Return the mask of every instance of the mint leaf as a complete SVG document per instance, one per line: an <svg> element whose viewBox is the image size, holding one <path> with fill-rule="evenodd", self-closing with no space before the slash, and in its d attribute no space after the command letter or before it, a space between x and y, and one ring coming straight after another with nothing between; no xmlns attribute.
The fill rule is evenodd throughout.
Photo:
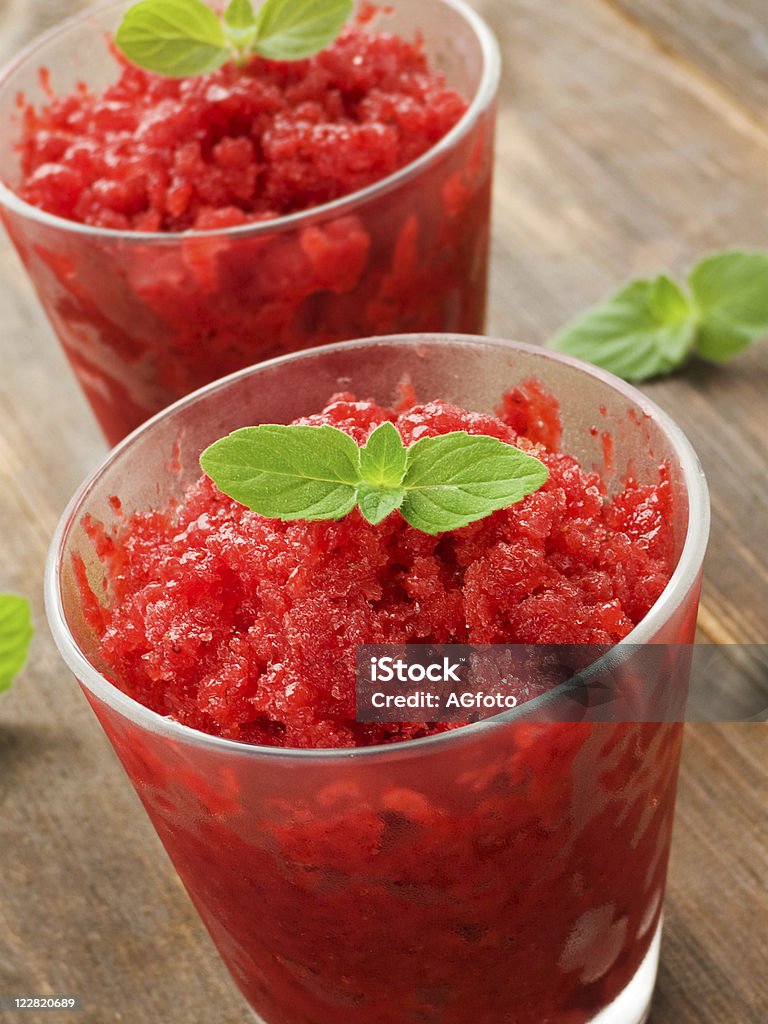
<svg viewBox="0 0 768 1024"><path fill-rule="evenodd" d="M698 355L715 362L723 362L748 347L768 332L768 253L732 251L710 257L699 263L691 272L688 279L700 320L695 349Z"/></svg>
<svg viewBox="0 0 768 1024"><path fill-rule="evenodd" d="M653 313L661 322L671 324L686 322L690 320L694 311L689 300L678 285L667 275L661 274L652 281L649 299L650 307Z"/></svg>
<svg viewBox="0 0 768 1024"><path fill-rule="evenodd" d="M371 433L365 446L360 452L360 462L362 479L368 483L383 488L398 488L402 481L406 470L407 452L397 428L390 422L383 422Z"/></svg>
<svg viewBox="0 0 768 1024"><path fill-rule="evenodd" d="M542 486L548 476L548 471L542 462L499 440L485 435L472 435L460 431L438 436L421 439L408 449L408 464L403 484L406 493L400 509L403 516L413 527L430 534L456 529L515 503Z"/></svg>
<svg viewBox="0 0 768 1024"><path fill-rule="evenodd" d="M729 251L703 259L689 274L690 299L670 277L662 275L653 280L636 280L626 286L612 298L581 315L560 331L550 343L551 347L591 362L629 380L639 381L669 372L684 364L692 353L718 363L725 362L768 333L768 252Z"/></svg>
<svg viewBox="0 0 768 1024"><path fill-rule="evenodd" d="M180 77L207 73L221 66L230 56L221 22L214 12L201 0L143 0L127 10L115 36L115 43L132 62L146 69L171 77Z"/></svg>
<svg viewBox="0 0 768 1024"><path fill-rule="evenodd" d="M696 328L696 315L684 293L670 278L662 275L653 280L636 280L605 302L587 311L564 328L550 343L553 348L595 364L628 380L640 381L670 371L683 363L693 346Z"/></svg>
<svg viewBox="0 0 768 1024"><path fill-rule="evenodd" d="M405 497L405 491L403 487L383 488L374 487L364 482L359 485L357 500L361 513L366 520L375 526L401 506Z"/></svg>
<svg viewBox="0 0 768 1024"><path fill-rule="evenodd" d="M394 424L386 422L375 429L362 449L346 434L333 426L265 425L241 429L207 447L199 460L204 471L222 492L264 517L286 520L340 519L358 504L363 517L375 526L398 508L413 527L431 534L458 528L514 503L543 485L549 472L539 460L493 437L458 432L422 439L406 449Z"/></svg>
<svg viewBox="0 0 768 1024"><path fill-rule="evenodd" d="M353 11L353 0L265 0L256 17L257 31L253 49L262 56L277 60L295 60L310 56L322 49L333 41Z"/></svg>
<svg viewBox="0 0 768 1024"><path fill-rule="evenodd" d="M227 26L231 29L235 29L242 30L250 28L255 25L256 19L252 5L250 0L231 0L224 14L224 19Z"/></svg>
<svg viewBox="0 0 768 1024"><path fill-rule="evenodd" d="M232 58L242 61L254 52L271 59L285 61L302 59L318 52L333 41L353 11L353 0L266 0L255 14L250 0L230 0L222 19L202 0L142 0L127 10L115 36L115 42L129 60L145 69L170 77L181 77L210 73Z"/></svg>
<svg viewBox="0 0 768 1024"><path fill-rule="evenodd" d="M250 0L231 0L224 13L225 33L236 47L242 50L250 50L256 37L256 17Z"/></svg>
<svg viewBox="0 0 768 1024"><path fill-rule="evenodd" d="M267 424L238 430L208 447L199 460L202 468L223 492L263 516L285 520L315 520L342 517L352 510L357 500L357 486L360 480L360 450L352 438L332 426L288 426Z"/></svg>
<svg viewBox="0 0 768 1024"><path fill-rule="evenodd" d="M23 667L33 633L28 600L14 595L0 594L0 692L9 688L13 679Z"/></svg>

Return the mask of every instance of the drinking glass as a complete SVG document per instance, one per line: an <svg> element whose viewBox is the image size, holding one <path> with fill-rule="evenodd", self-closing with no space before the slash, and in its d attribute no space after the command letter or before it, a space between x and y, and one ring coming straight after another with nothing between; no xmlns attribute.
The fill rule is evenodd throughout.
<svg viewBox="0 0 768 1024"><path fill-rule="evenodd" d="M169 506L199 474L199 452L229 431L257 422L287 422L319 410L336 391L392 405L407 378L422 402L440 398L480 412L492 412L503 390L535 377L560 400L564 449L601 472L609 491L620 488L628 468L640 483L657 483L660 463L665 462L672 488L676 567L661 597L625 640L631 646L692 643L710 513L706 485L692 447L668 416L638 391L599 369L542 349L497 340L452 336L416 336L373 339L325 347L265 362L208 386L155 417L122 443L77 494L61 522L50 553L46 586L49 618L55 640L95 711L226 964L258 1019L269 1024L500 1024L639 1024L647 1013L655 978L682 729L682 722L564 721L538 719L525 705L504 716L419 740L365 748L300 750L251 746L196 732L144 707L109 682L83 603L103 593L103 571L92 540L94 521L110 530L134 511Z"/></svg>
<svg viewBox="0 0 768 1024"><path fill-rule="evenodd" d="M483 332L485 316L495 104L499 73L499 51L489 28L464 0L393 0L370 25L412 39L421 34L429 61L471 104L455 128L420 158L370 187L304 212L221 230L157 233L104 229L62 219L23 202L14 191L20 179L18 143L23 120L19 94L36 107L73 90L79 81L98 91L117 78L120 66L107 44L130 0L83 12L37 40L0 73L0 215L108 441L114 444L153 413L208 382L257 361L320 344L375 334L420 331Z"/></svg>

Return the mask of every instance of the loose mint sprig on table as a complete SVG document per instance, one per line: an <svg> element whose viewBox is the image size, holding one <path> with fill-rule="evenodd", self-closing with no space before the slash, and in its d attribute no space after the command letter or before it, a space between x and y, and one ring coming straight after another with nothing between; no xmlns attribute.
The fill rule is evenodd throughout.
<svg viewBox="0 0 768 1024"><path fill-rule="evenodd" d="M199 459L203 470L222 492L260 515L285 521L340 519L358 506L366 521L376 525L397 509L411 526L430 535L454 530L511 505L539 489L547 479L548 471L541 461L493 437L457 431L443 435L423 438L406 448L396 427L387 421L376 428L361 449L348 434L332 426L280 425L268 424L240 429L209 446Z"/></svg>
<svg viewBox="0 0 768 1024"><path fill-rule="evenodd" d="M610 299L580 315L555 336L550 347L586 360L630 381L640 381L672 372L695 355L716 363L724 363L768 333L768 253L731 251L708 257L692 268L683 287L664 274L650 280L640 279L631 282Z"/></svg>
<svg viewBox="0 0 768 1024"><path fill-rule="evenodd" d="M7 594L0 594L0 692L9 688L14 678L21 670L25 663L30 642L33 635L29 604L25 598Z"/></svg>
<svg viewBox="0 0 768 1024"><path fill-rule="evenodd" d="M252 53L276 60L298 60L319 52L335 39L353 11L353 0L266 0L255 12L250 0L231 0L221 18L202 0L142 0L127 10L115 36L116 45L133 64L168 77L188 77L212 72L229 60L244 62Z"/></svg>

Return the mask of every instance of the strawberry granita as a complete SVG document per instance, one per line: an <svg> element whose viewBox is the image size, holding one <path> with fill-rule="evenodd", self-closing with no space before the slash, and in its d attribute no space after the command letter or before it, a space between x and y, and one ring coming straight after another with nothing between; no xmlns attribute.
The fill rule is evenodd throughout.
<svg viewBox="0 0 768 1024"><path fill-rule="evenodd" d="M446 330L481 333L484 323L493 132L492 93L481 111L467 113L472 96L460 94L431 63L421 34L403 38L386 30L387 11L349 26L329 48L306 60L279 63L258 57L195 78L169 79L130 65L114 52L116 80L102 89L81 85L59 94L45 71L37 102L19 97L17 180L6 180L22 200L57 219L40 222L9 209L3 218L109 441L116 442L152 413L211 380L265 358L322 343L383 333ZM354 198L359 191L391 179L391 186ZM472 66L472 46L451 60ZM420 169L392 179L422 157ZM93 39L93 47L107 47L106 38Z"/></svg>
<svg viewBox="0 0 768 1024"><path fill-rule="evenodd" d="M110 586L107 608L93 607L93 619L112 681L142 703L199 730L247 742L294 747L346 747L414 738L443 727L429 724L362 724L355 721L355 645L360 643L609 644L626 636L648 611L670 579L672 551L669 486L662 472L658 485L640 487L630 479L620 493L607 500L601 480L551 443L560 433L554 401L534 381L505 395L498 419L437 402L396 410L337 394L322 412L302 422L338 426L362 445L382 421L393 420L407 446L422 437L458 430L493 436L538 454L550 470L546 486L514 505L463 529L433 537L410 527L397 511L374 527L356 511L338 521L284 523L257 515L221 493L207 476L189 489L181 506L132 515L112 537L92 526Z"/></svg>
<svg viewBox="0 0 768 1024"><path fill-rule="evenodd" d="M166 78L122 61L119 79L95 95L85 84L62 98L53 97L41 110L26 105L20 144L22 178L17 190L22 199L55 215L98 227L145 232L203 230L231 227L301 211L360 190L414 161L448 133L465 113L468 104L429 67L422 45L385 33L369 33L351 26L328 48L310 59L279 62L253 56L243 68L231 62L210 74L182 79Z"/></svg>
<svg viewBox="0 0 768 1024"><path fill-rule="evenodd" d="M675 451L621 411L594 421L615 433L617 465L632 453L642 477L610 484L562 449L574 426L562 434L556 400L539 381L525 380L503 397L496 415L480 414L438 401L420 404L410 392L395 409L367 401L360 376L365 347L332 366L361 393L335 395L323 411L300 422L340 426L361 444L384 419L395 423L405 442L458 429L487 434L527 449L546 463L550 477L539 491L475 524L433 537L410 528L396 511L375 527L354 512L339 521L282 523L260 517L222 495L207 478L183 489L177 467L191 467L225 408L226 430L239 426L260 392L233 381L165 417L112 458L113 474L73 512L81 544L71 618L99 675L98 688L81 666L85 690L237 984L261 1021L281 1024L588 1024L640 978L640 991L620 1019L638 1024L648 1004L664 892L682 728L679 722L525 721L473 725L360 723L355 720L355 645L373 641L611 643L627 635L659 599L681 548L685 500ZM668 642L691 643L697 586L662 622ZM385 353L372 343L370 376L382 373ZM165 453L177 426L185 432L171 466ZM264 367L249 378L278 387L277 374ZM490 374L479 350L472 372ZM645 683L664 685L666 668ZM392 372L377 390L389 395ZM149 451L161 436L163 452Z"/></svg>

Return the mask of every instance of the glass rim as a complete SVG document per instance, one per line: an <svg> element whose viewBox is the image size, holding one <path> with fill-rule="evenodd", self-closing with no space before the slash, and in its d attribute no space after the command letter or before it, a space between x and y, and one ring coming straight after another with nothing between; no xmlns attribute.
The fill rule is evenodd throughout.
<svg viewBox="0 0 768 1024"><path fill-rule="evenodd" d="M59 520L46 560L44 590L49 628L59 652L78 681L105 704L145 730L196 746L252 757L329 761L376 757L408 757L420 751L447 743L468 742L486 729L525 720L525 716L534 706L547 704L574 685L575 677L515 709L456 729L406 741L349 748L314 748L274 747L233 740L198 731L151 710L108 681L81 651L67 625L61 591L62 557L70 532L79 519L81 507L102 476L159 422L257 372L328 353L353 351L375 345L439 346L445 342L516 350L573 367L576 371L593 378L631 402L658 425L670 442L681 471L688 502L688 521L684 543L670 580L645 617L600 659L577 675L585 680L609 658L614 666L623 649L628 658L635 646L649 642L659 628L679 606L701 571L709 534L710 512L708 485L694 448L675 421L646 395L613 374L568 355L535 345L491 337L445 333L382 336L318 346L258 363L208 384L157 413L120 442L78 488Z"/></svg>
<svg viewBox="0 0 768 1024"><path fill-rule="evenodd" d="M319 205L271 219L223 228L166 232L105 228L74 221L45 211L25 201L0 178L0 205L19 216L71 234L117 240L127 243L144 243L177 244L184 239L235 237L257 237L297 227L330 217L340 216L355 207L384 195L417 176L439 159L469 133L496 95L501 73L501 55L496 37L484 19L464 0L436 0L441 4L457 11L472 31L480 44L483 64L480 81L467 110L447 134L418 158L384 178L356 191ZM31 60L40 49L79 24L125 6L128 0L110 0L110 2L84 9L37 36L0 69L0 90L10 86L14 74Z"/></svg>

